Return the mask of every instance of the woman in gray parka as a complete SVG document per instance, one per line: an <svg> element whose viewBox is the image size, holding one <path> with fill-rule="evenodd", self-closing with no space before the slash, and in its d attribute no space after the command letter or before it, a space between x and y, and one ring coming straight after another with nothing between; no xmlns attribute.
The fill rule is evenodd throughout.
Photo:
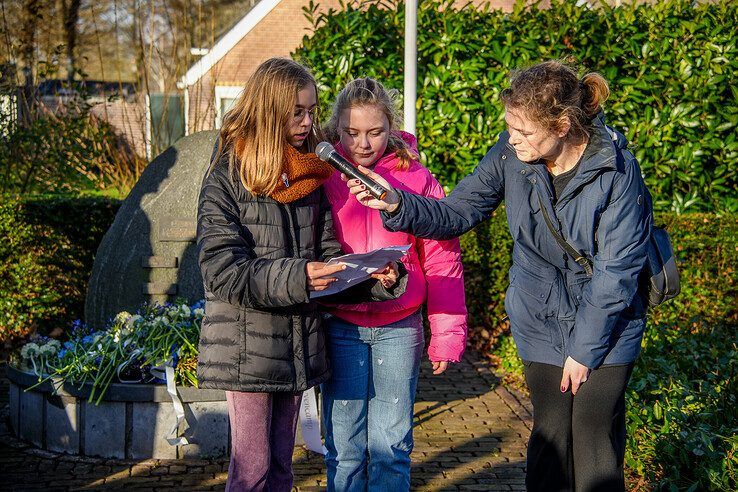
<svg viewBox="0 0 738 492"><path fill-rule="evenodd" d="M652 224L651 200L635 158L626 148L625 138L605 125L601 106L609 92L604 77L593 72L580 79L571 67L552 60L512 74L511 86L502 92L507 128L471 175L462 180L446 199L435 200L391 189L383 201L373 199L356 179L346 183L361 202L382 212L385 227L426 238L443 239L459 236L489 217L503 200L514 245L505 306L519 354L522 359L534 409L534 426L528 446L526 487L530 490L623 491L624 487L625 412L624 394L645 328L646 303L638 285L646 260L646 247ZM554 236L551 228L591 263L591 269L578 264ZM387 186L380 176L367 172L372 178Z"/></svg>

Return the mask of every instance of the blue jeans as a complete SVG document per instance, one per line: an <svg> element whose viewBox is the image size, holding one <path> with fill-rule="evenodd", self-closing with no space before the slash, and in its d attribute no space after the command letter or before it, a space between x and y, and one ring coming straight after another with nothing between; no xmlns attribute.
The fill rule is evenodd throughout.
<svg viewBox="0 0 738 492"><path fill-rule="evenodd" d="M327 321L328 354L332 370L332 378L322 385L323 413L328 453L326 459L328 491L407 491L410 487L410 456L413 446L413 408L424 341L421 313L418 312L398 322L382 327L361 327L333 317Z"/></svg>

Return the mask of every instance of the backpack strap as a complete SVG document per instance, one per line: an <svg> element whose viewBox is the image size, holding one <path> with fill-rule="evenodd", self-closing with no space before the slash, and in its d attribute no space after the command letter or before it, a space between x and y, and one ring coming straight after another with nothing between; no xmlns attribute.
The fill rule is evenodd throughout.
<svg viewBox="0 0 738 492"><path fill-rule="evenodd" d="M548 228L558 244L566 254L573 258L575 262L583 268L587 276L591 277L593 274L592 262L567 242L559 232L555 229L546 209L543 205L540 194L539 192L538 195L539 205Z"/></svg>

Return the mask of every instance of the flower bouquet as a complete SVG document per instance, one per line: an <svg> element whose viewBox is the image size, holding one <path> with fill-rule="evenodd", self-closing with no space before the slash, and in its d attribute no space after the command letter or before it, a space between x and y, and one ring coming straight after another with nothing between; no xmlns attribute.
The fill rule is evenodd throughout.
<svg viewBox="0 0 738 492"><path fill-rule="evenodd" d="M63 343L46 337L36 337L22 347L20 353L20 368L37 374L40 384L46 381L53 381L55 386L66 382L81 386L88 382L92 384L89 401L99 403L112 382L133 383L163 382L163 368L168 365L174 368L175 382L181 385L197 387L196 367L197 363L197 347L204 310L202 300L189 307L183 300L163 305L155 304L144 304L134 315L124 311L115 316L104 330L94 332L79 321L74 322L68 341Z"/></svg>

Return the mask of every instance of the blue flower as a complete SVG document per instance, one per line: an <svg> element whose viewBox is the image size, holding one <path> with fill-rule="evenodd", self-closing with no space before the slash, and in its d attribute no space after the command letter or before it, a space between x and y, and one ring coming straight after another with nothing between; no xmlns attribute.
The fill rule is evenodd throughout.
<svg viewBox="0 0 738 492"><path fill-rule="evenodd" d="M71 333L73 338L82 336L88 332L88 327L79 319L72 322L72 329Z"/></svg>
<svg viewBox="0 0 738 492"><path fill-rule="evenodd" d="M57 354L59 359L61 359L65 356L68 351L65 349L63 348L59 350ZM67 343L69 343L68 341Z"/></svg>
<svg viewBox="0 0 738 492"><path fill-rule="evenodd" d="M87 335L82 338L82 343L86 345L92 343L93 339L93 336L91 335Z"/></svg>
<svg viewBox="0 0 738 492"><path fill-rule="evenodd" d="M64 350L70 350L74 348L74 343L70 341L68 341L63 344Z"/></svg>
<svg viewBox="0 0 738 492"><path fill-rule="evenodd" d="M179 357L178 356L178 352L180 347L179 344L173 344L170 351L170 356L172 357L173 367L177 367Z"/></svg>

